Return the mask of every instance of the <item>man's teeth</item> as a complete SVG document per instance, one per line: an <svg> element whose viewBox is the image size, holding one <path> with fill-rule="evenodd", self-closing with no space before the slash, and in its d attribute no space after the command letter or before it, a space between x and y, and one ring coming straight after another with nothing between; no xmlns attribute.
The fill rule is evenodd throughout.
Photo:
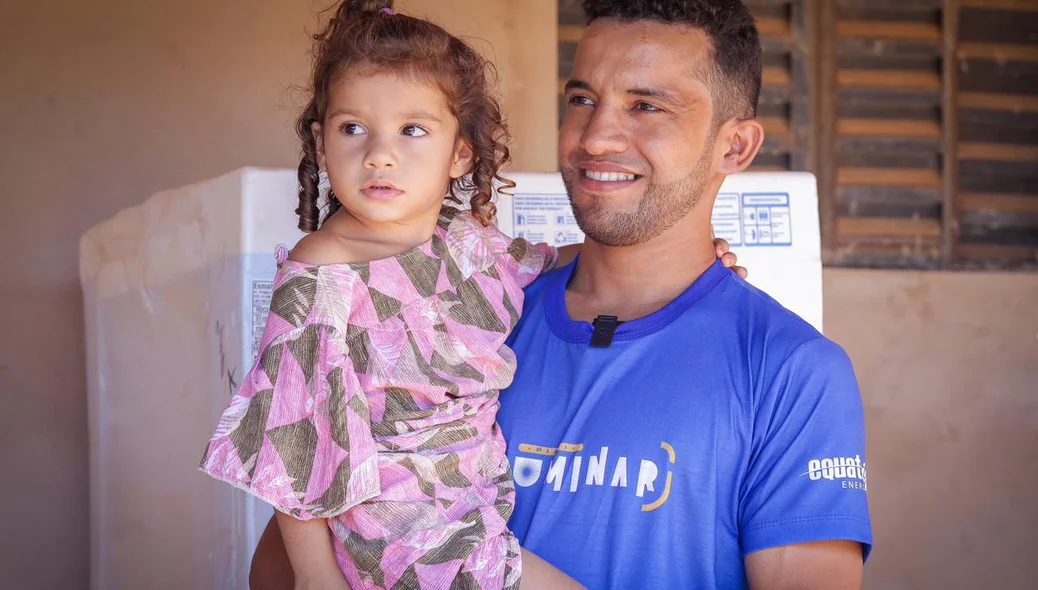
<svg viewBox="0 0 1038 590"><path fill-rule="evenodd" d="M636 176L633 174L618 173L610 172L599 172L588 170L584 170L585 176L593 180L607 182L630 181L635 180Z"/></svg>

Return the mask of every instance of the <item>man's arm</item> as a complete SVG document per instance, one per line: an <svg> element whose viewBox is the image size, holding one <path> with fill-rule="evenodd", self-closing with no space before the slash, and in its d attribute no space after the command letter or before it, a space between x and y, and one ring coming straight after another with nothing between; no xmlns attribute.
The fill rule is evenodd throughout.
<svg viewBox="0 0 1038 590"><path fill-rule="evenodd" d="M555 567L529 551L522 549L522 575L520 583L520 590L584 590L583 586Z"/></svg>
<svg viewBox="0 0 1038 590"><path fill-rule="evenodd" d="M744 560L748 582L751 590L790 590L838 589L858 590L861 586L863 569L862 548L860 543L852 541L826 541L782 546L761 550L746 556Z"/></svg>
<svg viewBox="0 0 1038 590"><path fill-rule="evenodd" d="M292 590L295 586L292 561L286 549L288 530L283 536L279 523L291 518L283 515L276 518L271 518L260 539L252 559L249 583L251 590ZM524 549L522 550L523 570L521 589L548 590L582 590L582 586L542 559ZM290 528L294 523L287 522Z"/></svg>
<svg viewBox="0 0 1038 590"><path fill-rule="evenodd" d="M864 557L873 540L868 510L864 410L850 358L838 345L821 337L801 342L780 362L757 401L751 461L740 506L740 542L746 556L744 562L751 588L860 588Z"/></svg>

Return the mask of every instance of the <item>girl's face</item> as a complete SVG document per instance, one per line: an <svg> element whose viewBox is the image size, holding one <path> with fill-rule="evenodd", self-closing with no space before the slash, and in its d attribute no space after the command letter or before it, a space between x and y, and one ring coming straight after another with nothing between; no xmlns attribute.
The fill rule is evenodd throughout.
<svg viewBox="0 0 1038 590"><path fill-rule="evenodd" d="M434 86L386 72L353 68L338 77L329 88L328 105L323 124L314 123L319 167L327 173L333 190L345 209L358 220L367 224L406 224L429 221L435 222L451 180L466 175L472 164L472 151L466 143L459 140L459 127L446 102L446 96Z"/></svg>

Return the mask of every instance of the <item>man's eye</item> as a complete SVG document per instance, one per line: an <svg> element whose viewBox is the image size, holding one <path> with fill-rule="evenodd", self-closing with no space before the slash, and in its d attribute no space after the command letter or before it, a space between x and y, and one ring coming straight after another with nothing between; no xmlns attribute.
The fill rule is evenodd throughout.
<svg viewBox="0 0 1038 590"><path fill-rule="evenodd" d="M427 135L428 133L425 129L417 125L406 125L402 130L402 134L406 136L419 137Z"/></svg>
<svg viewBox="0 0 1038 590"><path fill-rule="evenodd" d="M594 105L593 101L589 98L585 96L579 95L574 95L569 99L568 103L572 105Z"/></svg>
<svg viewBox="0 0 1038 590"><path fill-rule="evenodd" d="M647 103L641 102L634 106L637 109L646 112L661 112L662 110L654 105Z"/></svg>

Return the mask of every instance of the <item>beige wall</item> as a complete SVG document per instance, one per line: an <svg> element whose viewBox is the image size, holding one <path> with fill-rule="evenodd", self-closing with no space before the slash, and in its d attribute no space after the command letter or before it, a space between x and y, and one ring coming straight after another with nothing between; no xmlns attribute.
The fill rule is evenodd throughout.
<svg viewBox="0 0 1038 590"><path fill-rule="evenodd" d="M306 1L269 8L273 3L234 1L141 2L136 0L3 0L0 7L0 240L5 278L0 286L0 372L0 466L3 545L0 549L0 586L48 590L86 588L88 572L87 441L82 304L77 267L77 237L91 225L161 189L217 175L244 164L289 165L297 149L291 140L285 85L299 81L309 8Z"/></svg>
<svg viewBox="0 0 1038 590"><path fill-rule="evenodd" d="M868 589L925 589L1034 588L1038 570L1034 552L1038 545L1038 274L888 272L829 269L824 274L826 333L845 346L854 362L863 393L868 431L869 494L878 548L866 571Z"/></svg>
<svg viewBox="0 0 1038 590"><path fill-rule="evenodd" d="M558 100L555 94L558 76L557 55L557 12L555 0L492 1L486 0L402 0L395 5L402 11L429 18L439 23L453 33L465 38L494 62L501 79L501 89L508 118L515 140L512 150L513 168L528 172L556 171L557 167L557 146L556 137Z"/></svg>
<svg viewBox="0 0 1038 590"><path fill-rule="evenodd" d="M86 427L81 298L77 275L77 239L85 229L158 190L212 177L242 165L293 166L298 148L290 129L298 99L288 88L305 76L306 27L312 27L317 0L141 2L137 0L0 0L0 249L5 258L0 297L0 469L3 542L0 546L0 582L5 588L70 589L87 587ZM865 394L870 431L870 481L879 548L867 574L870 588L1014 587L1013 581L1037 577L1038 565L1024 549L1038 538L1038 517L1030 499L1038 487L1033 466L1038 458L1038 356L1036 350L1038 276L826 271L826 323L831 334L848 348L858 367ZM401 6L432 15L452 30L491 39L517 141L517 168L551 170L555 157L554 1L408 0Z"/></svg>

